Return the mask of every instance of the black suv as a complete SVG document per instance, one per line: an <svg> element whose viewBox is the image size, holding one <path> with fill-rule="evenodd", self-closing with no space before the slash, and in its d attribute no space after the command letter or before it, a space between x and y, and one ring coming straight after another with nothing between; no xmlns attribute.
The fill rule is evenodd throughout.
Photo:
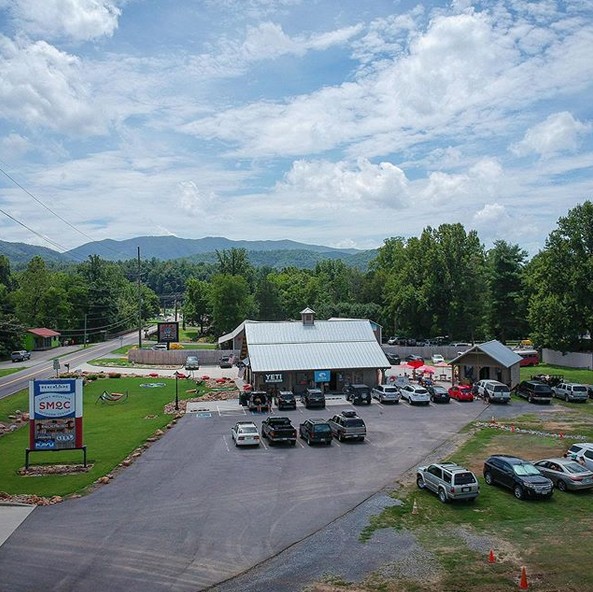
<svg viewBox="0 0 593 592"><path fill-rule="evenodd" d="M288 409L296 409L296 399L293 393L289 391L279 391L276 397L276 403L279 410Z"/></svg>
<svg viewBox="0 0 593 592"><path fill-rule="evenodd" d="M343 388L343 392L346 396L346 400L350 401L354 404L360 404L365 403L369 405L371 404L371 399L372 399L370 387L364 384L351 384L347 385Z"/></svg>
<svg viewBox="0 0 593 592"><path fill-rule="evenodd" d="M515 389L516 394L528 400L530 403L538 401L550 404L553 397L553 392L551 388L548 384L535 380L527 380L521 382Z"/></svg>
<svg viewBox="0 0 593 592"><path fill-rule="evenodd" d="M301 401L307 409L314 407L325 408L326 405L324 393L319 389L311 388L307 388L301 395Z"/></svg>
<svg viewBox="0 0 593 592"><path fill-rule="evenodd" d="M330 446L333 438L330 424L325 419L309 418L299 425L299 436L303 439L310 445L313 443L324 443Z"/></svg>
<svg viewBox="0 0 593 592"><path fill-rule="evenodd" d="M523 499L527 497L549 499L553 493L553 482L542 474L532 463L517 457L502 454L492 456L485 461L483 471L485 482L489 485L498 484L511 489L517 499Z"/></svg>

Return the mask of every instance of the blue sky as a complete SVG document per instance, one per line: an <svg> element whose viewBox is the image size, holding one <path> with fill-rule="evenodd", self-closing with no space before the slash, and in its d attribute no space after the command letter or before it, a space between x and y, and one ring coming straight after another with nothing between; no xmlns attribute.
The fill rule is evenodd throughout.
<svg viewBox="0 0 593 592"><path fill-rule="evenodd" d="M459 222L477 231L487 248L498 238L517 243L533 255L569 209L593 196L593 3L587 0L409 2L373 0L0 0L0 169L0 239L68 249L91 240L123 239L141 235L224 236L233 239L287 239L338 247L375 248L390 236L416 236L427 226ZM46 242L8 217L13 217L53 242Z"/></svg>

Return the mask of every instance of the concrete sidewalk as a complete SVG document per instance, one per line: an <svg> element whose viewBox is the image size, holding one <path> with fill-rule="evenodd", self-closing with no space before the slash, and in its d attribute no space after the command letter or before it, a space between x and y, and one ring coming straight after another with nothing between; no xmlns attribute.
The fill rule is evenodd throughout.
<svg viewBox="0 0 593 592"><path fill-rule="evenodd" d="M0 547L37 506L33 505L12 504L0 504Z"/></svg>

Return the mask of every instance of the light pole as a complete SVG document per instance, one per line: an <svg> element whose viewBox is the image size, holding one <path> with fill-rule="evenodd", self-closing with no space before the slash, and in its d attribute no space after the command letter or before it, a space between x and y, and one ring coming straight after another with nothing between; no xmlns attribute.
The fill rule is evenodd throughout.
<svg viewBox="0 0 593 592"><path fill-rule="evenodd" d="M179 375L177 371L175 373L175 410L178 411L179 409L178 389L178 381Z"/></svg>

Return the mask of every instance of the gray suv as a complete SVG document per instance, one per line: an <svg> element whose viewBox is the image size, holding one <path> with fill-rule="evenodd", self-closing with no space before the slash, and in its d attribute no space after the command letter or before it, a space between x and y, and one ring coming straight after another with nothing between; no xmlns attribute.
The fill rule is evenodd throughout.
<svg viewBox="0 0 593 592"><path fill-rule="evenodd" d="M421 489L428 489L436 493L443 504L453 500L468 500L473 501L479 494L479 484L475 475L467 469L454 463L441 463L418 467L416 480L417 486Z"/></svg>

